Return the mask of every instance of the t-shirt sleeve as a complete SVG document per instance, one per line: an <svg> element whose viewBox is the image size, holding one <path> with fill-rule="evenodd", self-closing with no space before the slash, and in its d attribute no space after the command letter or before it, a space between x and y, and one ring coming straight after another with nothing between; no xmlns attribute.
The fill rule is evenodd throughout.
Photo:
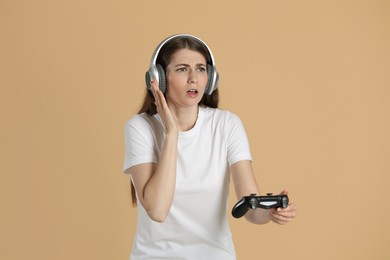
<svg viewBox="0 0 390 260"><path fill-rule="evenodd" d="M227 145L228 161L230 166L235 163L242 160L252 160L249 143L245 129L242 122L238 116L230 112L227 121Z"/></svg>
<svg viewBox="0 0 390 260"><path fill-rule="evenodd" d="M124 173L127 173L127 170L133 166L144 163L157 162L157 155L156 155L154 142L153 133L151 129L143 118L139 116L135 116L127 122L124 129L125 151L125 155L123 169Z"/></svg>

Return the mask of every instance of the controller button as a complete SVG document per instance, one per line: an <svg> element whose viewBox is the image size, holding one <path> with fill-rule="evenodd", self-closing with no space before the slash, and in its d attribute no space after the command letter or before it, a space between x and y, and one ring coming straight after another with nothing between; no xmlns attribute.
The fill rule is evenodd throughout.
<svg viewBox="0 0 390 260"><path fill-rule="evenodd" d="M257 202L256 198L251 198L249 201L251 209L255 209L256 207Z"/></svg>
<svg viewBox="0 0 390 260"><path fill-rule="evenodd" d="M283 207L287 207L287 197L283 197L282 200L282 205Z"/></svg>

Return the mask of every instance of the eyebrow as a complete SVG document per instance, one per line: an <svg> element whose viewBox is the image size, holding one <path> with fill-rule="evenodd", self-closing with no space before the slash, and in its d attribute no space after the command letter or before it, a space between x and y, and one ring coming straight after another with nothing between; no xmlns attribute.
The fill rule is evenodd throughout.
<svg viewBox="0 0 390 260"><path fill-rule="evenodd" d="M190 67L190 65L188 64L181 63L183 64L178 64L174 66L176 67L178 67L182 66L186 67ZM206 64L201 63L197 63L199 64L196 64L196 66L204 66L205 68Z"/></svg>

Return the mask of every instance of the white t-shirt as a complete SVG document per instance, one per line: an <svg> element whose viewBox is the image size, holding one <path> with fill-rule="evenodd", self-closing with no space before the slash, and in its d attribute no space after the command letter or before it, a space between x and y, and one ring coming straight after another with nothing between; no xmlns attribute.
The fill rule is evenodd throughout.
<svg viewBox="0 0 390 260"><path fill-rule="evenodd" d="M138 202L138 224L130 259L135 260L146 259L150 260L155 259L200 259L227 260L236 258L230 230L228 223L227 211L230 179L229 172L229 166L241 160L251 160L251 156L247 137L243 126L239 118L231 112L205 107L200 107L196 124L191 130L179 133L177 162L176 185L173 203L165 222L159 223L150 219L141 204ZM124 171L137 164L152 162L158 163L164 140L165 132L159 115L149 116L145 113L136 115L129 120L125 127L125 143L126 151L124 163Z"/></svg>

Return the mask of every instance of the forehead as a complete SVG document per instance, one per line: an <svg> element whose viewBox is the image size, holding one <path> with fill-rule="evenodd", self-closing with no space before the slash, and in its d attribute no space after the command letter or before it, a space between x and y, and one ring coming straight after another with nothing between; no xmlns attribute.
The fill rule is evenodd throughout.
<svg viewBox="0 0 390 260"><path fill-rule="evenodd" d="M201 63L206 64L206 59L201 53L185 48L186 49L181 49L177 51L172 55L171 59L171 63L176 63L174 64L181 63L193 63L193 62L197 63Z"/></svg>

